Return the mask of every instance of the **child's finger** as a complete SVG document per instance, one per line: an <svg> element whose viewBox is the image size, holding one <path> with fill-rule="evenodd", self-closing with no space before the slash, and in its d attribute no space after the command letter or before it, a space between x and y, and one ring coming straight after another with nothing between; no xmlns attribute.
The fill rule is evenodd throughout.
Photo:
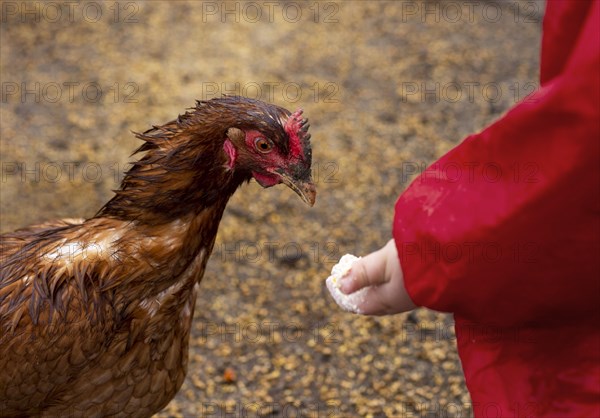
<svg viewBox="0 0 600 418"><path fill-rule="evenodd" d="M381 315L392 314L402 312L399 308L400 291L398 293L398 284L396 283L389 282L381 286L368 287L365 291L365 294L357 305L357 310L360 314L367 315Z"/></svg>
<svg viewBox="0 0 600 418"><path fill-rule="evenodd" d="M392 313L393 308L389 296L389 290L385 287L368 287L366 292L360 303L357 307L357 311L361 314L366 315L382 315Z"/></svg>

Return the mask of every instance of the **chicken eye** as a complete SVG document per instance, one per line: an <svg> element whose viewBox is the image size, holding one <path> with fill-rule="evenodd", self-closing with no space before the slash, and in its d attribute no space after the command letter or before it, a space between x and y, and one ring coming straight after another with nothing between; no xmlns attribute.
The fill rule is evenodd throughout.
<svg viewBox="0 0 600 418"><path fill-rule="evenodd" d="M273 145L271 141L263 137L257 137L255 141L255 147L259 152L263 153L267 153L271 151L273 147Z"/></svg>

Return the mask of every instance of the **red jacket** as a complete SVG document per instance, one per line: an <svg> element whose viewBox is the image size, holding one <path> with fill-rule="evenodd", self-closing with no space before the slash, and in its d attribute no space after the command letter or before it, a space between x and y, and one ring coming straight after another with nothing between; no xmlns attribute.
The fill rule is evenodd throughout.
<svg viewBox="0 0 600 418"><path fill-rule="evenodd" d="M415 303L432 309L454 313L458 348L476 417L600 417L600 179L600 2L585 0L550 1L544 18L540 86L539 90L509 111L505 116L478 134L470 136L417 177L397 201L394 223L394 236L405 278L406 289Z"/></svg>

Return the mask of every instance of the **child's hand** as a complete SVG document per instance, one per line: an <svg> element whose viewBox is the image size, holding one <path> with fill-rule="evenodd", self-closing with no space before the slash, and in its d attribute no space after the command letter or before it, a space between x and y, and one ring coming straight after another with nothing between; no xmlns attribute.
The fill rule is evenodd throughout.
<svg viewBox="0 0 600 418"><path fill-rule="evenodd" d="M411 310L417 307L410 298L404 286L403 276L394 240L390 240L384 247L379 250L361 258L354 263L348 274L341 279L341 291L347 295L370 285L367 294L359 307L360 313L370 315L380 315L400 313Z"/></svg>

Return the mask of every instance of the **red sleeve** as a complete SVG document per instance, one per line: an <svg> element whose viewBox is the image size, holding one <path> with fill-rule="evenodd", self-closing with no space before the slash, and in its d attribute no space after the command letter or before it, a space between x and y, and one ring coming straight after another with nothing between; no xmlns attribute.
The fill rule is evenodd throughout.
<svg viewBox="0 0 600 418"><path fill-rule="evenodd" d="M569 52L559 45L556 55L546 51L553 48L544 33L543 70L546 81L538 91L481 133L469 137L422 173L400 197L396 204L394 235L408 292L416 304L438 310L457 313L463 318L504 325L565 320L598 312L596 304L600 289L600 123L599 2L576 1L583 14ZM558 31L559 24L552 19L543 26ZM569 58L560 65L556 64L561 57ZM555 19L565 13L552 12ZM564 40L572 36L561 31Z"/></svg>
<svg viewBox="0 0 600 418"><path fill-rule="evenodd" d="M590 8L593 0L549 0L547 4L543 26L542 53L540 75L540 81L543 86L550 80L562 72L565 64L569 59L584 23Z"/></svg>

